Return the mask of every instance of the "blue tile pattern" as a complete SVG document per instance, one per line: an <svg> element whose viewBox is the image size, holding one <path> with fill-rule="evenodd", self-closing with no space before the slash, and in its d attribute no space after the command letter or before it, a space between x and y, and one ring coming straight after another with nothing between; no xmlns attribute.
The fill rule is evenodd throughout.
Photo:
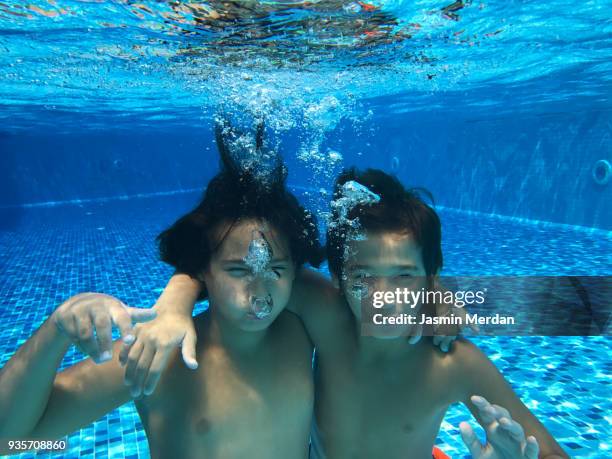
<svg viewBox="0 0 612 459"><path fill-rule="evenodd" d="M0 234L0 366L4 363L62 301L81 291L101 291L117 296L129 305L147 307L153 304L173 271L158 261L154 239L159 232L198 200L194 193L173 196L20 210L0 217L13 219ZM511 383L519 395L550 430L572 457L596 458L611 457L611 337L499 337L474 339ZM446 274L453 275L560 275L612 275L612 233L534 223L526 224L442 209ZM129 403L68 437L69 449L61 454L40 454L35 457L99 458L149 458L145 435L133 404ZM452 407L445 418L437 444L454 458L469 457L459 435L458 423L472 418L464 407ZM64 358L61 368L66 368L84 357L72 348ZM31 453L15 457L34 457Z"/></svg>

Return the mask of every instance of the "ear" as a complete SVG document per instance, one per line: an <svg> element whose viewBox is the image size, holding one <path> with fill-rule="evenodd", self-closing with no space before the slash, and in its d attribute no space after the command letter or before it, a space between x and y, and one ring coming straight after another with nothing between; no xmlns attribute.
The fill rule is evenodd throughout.
<svg viewBox="0 0 612 459"><path fill-rule="evenodd" d="M336 289L338 289L340 288L340 284L339 279L336 274L332 274L331 280L333 285Z"/></svg>

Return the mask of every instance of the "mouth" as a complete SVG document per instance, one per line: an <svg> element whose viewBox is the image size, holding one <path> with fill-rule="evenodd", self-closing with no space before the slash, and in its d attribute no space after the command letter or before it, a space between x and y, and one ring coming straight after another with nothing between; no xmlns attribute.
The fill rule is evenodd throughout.
<svg viewBox="0 0 612 459"><path fill-rule="evenodd" d="M251 310L247 314L247 318L254 320L261 320L265 319L271 315L273 307L273 299L269 293L266 297L251 297Z"/></svg>
<svg viewBox="0 0 612 459"><path fill-rule="evenodd" d="M266 317L262 317L252 312L248 312L245 317L249 320L254 321L261 321L265 320Z"/></svg>

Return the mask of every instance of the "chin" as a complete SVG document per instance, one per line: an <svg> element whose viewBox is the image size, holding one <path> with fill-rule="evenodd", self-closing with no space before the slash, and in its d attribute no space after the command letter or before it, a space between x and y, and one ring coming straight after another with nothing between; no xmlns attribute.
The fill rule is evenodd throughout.
<svg viewBox="0 0 612 459"><path fill-rule="evenodd" d="M251 331L252 332L265 330L267 328L272 324L276 317L271 316L263 319L254 319L246 317L241 321L240 325L240 329L247 332Z"/></svg>

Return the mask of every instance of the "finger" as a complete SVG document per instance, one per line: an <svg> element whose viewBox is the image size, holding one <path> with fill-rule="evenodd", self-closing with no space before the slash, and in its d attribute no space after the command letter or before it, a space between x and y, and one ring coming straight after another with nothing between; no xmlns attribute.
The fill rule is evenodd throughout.
<svg viewBox="0 0 612 459"><path fill-rule="evenodd" d="M147 378L144 385L144 394L149 395L153 393L158 383L162 373L166 367L168 359L170 355L170 351L166 350L164 351L157 351L150 366Z"/></svg>
<svg viewBox="0 0 612 459"><path fill-rule="evenodd" d="M124 383L130 387L133 383L138 362L140 356L144 348L143 341L137 340L133 345L129 352L126 365L126 369L124 379Z"/></svg>
<svg viewBox="0 0 612 459"><path fill-rule="evenodd" d="M78 336L75 317L72 315L60 314L55 317L55 323L59 328L66 336L70 337L72 341L77 342Z"/></svg>
<svg viewBox="0 0 612 459"><path fill-rule="evenodd" d="M135 341L135 333L133 329L132 319L125 306L121 303L117 303L112 307L110 308L112 320L117 326L119 328L120 334L124 342L130 344Z"/></svg>
<svg viewBox="0 0 612 459"><path fill-rule="evenodd" d="M413 334L410 338L409 337L408 343L412 345L418 343L422 337L423 329L422 325L417 325L416 329L414 329Z"/></svg>
<svg viewBox="0 0 612 459"><path fill-rule="evenodd" d="M521 447L524 441L525 443L525 438L524 431L521 425L517 422L512 420L505 417L502 417L499 421L500 426L504 431L508 432L512 439L521 444Z"/></svg>
<svg viewBox="0 0 612 459"><path fill-rule="evenodd" d="M478 459L481 455L483 447L471 426L466 422L461 422L459 426L460 431L462 439L464 443L469 449L470 453L474 459Z"/></svg>
<svg viewBox="0 0 612 459"><path fill-rule="evenodd" d="M120 352L119 357L119 361L121 365L121 366L125 366L127 362L129 353L134 343L135 342L129 343L123 342Z"/></svg>
<svg viewBox="0 0 612 459"><path fill-rule="evenodd" d="M499 421L502 417L507 418L512 421L512 417L509 411L505 408L501 406L494 404L492 405L491 405L495 411L496 417Z"/></svg>
<svg viewBox="0 0 612 459"><path fill-rule="evenodd" d="M76 316L74 317L76 330L77 330L77 343L79 347L97 363L99 363L99 351L97 342L94 337L92 324L89 315L84 316L86 317L80 317Z"/></svg>
<svg viewBox="0 0 612 459"><path fill-rule="evenodd" d="M155 347L149 344L150 345L145 345L137 363L133 382L131 390L132 397L139 397L142 393L144 389L144 383L147 378L150 366L156 353Z"/></svg>
<svg viewBox="0 0 612 459"><path fill-rule="evenodd" d="M536 438L532 436L527 437L527 443L525 447L524 452L525 459L538 459L539 451L539 445Z"/></svg>
<svg viewBox="0 0 612 459"><path fill-rule="evenodd" d="M129 314L133 323L144 322L148 322L156 317L156 311L150 308L146 309L140 308L126 307L127 311Z"/></svg>
<svg viewBox="0 0 612 459"><path fill-rule="evenodd" d="M440 346L443 352L448 352L453 341L457 339L457 337L455 336L446 336L442 341Z"/></svg>
<svg viewBox="0 0 612 459"><path fill-rule="evenodd" d="M198 364L196 358L196 352L197 336L195 332L188 332L183 339L181 349L182 355L184 362L188 368L194 370L198 368Z"/></svg>
<svg viewBox="0 0 612 459"><path fill-rule="evenodd" d="M92 317L92 321L94 322L98 347L100 354L100 363L107 361L112 359L112 324L111 319L107 311L100 311Z"/></svg>
<svg viewBox="0 0 612 459"><path fill-rule="evenodd" d="M446 350L443 352L448 352L450 349L452 343L458 338L455 336L448 336L446 340Z"/></svg>
<svg viewBox="0 0 612 459"><path fill-rule="evenodd" d="M441 335L435 335L434 337L433 344L437 346L444 352L443 345L445 338L445 336Z"/></svg>
<svg viewBox="0 0 612 459"><path fill-rule="evenodd" d="M483 397L474 395L470 399L479 411L479 413L482 423L486 424L490 424L496 420L495 411L489 402Z"/></svg>

